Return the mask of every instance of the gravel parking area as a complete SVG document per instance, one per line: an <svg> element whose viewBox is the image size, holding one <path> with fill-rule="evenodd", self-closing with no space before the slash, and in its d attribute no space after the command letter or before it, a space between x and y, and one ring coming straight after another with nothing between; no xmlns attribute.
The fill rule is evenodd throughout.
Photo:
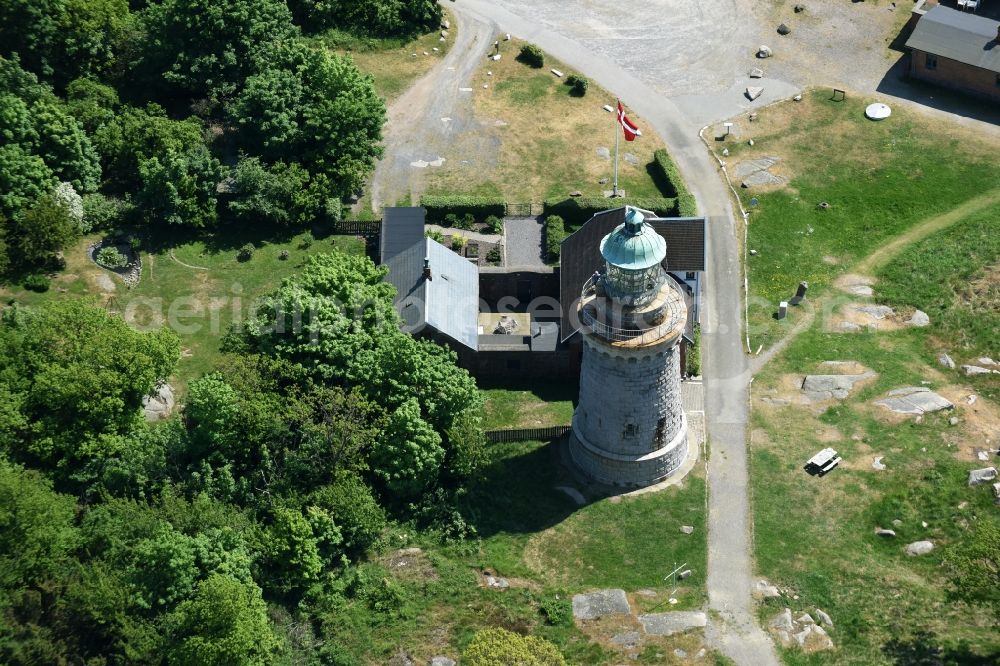
<svg viewBox="0 0 1000 666"><path fill-rule="evenodd" d="M543 255L543 224L541 218L530 217L526 218L505 218L506 267L542 267L546 266Z"/></svg>

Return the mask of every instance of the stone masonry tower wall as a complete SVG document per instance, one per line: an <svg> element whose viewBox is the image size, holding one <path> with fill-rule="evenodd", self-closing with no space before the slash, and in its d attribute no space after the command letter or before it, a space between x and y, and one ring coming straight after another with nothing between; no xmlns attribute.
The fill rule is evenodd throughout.
<svg viewBox="0 0 1000 666"><path fill-rule="evenodd" d="M612 251L606 252L602 243L602 254L610 258L607 273L593 278L584 288L580 306L581 331L584 342L579 401L574 416L569 448L573 463L593 481L614 486L643 487L667 478L680 467L688 455L688 428L681 401L680 370L678 343L687 318L683 299L671 279L663 275L655 255L631 272L644 271L638 280L630 273L614 282L621 268L638 265L618 258ZM628 242L634 243L643 230L641 213L636 226L620 228L605 238L605 245L616 233L631 232ZM632 294L625 293L632 284Z"/></svg>

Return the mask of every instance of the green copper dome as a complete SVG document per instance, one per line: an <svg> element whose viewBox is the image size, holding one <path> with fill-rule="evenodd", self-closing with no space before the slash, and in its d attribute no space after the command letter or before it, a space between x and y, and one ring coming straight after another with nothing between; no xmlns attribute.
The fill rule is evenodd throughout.
<svg viewBox="0 0 1000 666"><path fill-rule="evenodd" d="M634 208L627 208L625 221L601 241L601 254L608 264L627 270L643 270L659 265L666 256L666 241L648 225L644 224L644 215Z"/></svg>

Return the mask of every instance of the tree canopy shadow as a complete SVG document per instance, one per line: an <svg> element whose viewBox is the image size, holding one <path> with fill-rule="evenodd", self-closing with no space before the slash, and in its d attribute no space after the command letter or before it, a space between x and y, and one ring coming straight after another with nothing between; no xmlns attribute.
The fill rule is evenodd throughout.
<svg viewBox="0 0 1000 666"><path fill-rule="evenodd" d="M882 652L898 666L992 666L1000 662L1000 652L994 651L986 655L974 653L969 645L962 643L955 645L945 645L935 633L924 630L920 630L908 638L890 640L882 646Z"/></svg>
<svg viewBox="0 0 1000 666"><path fill-rule="evenodd" d="M578 507L566 494L554 489L557 485L570 484L568 472L561 467L559 451L560 441L555 440L540 446L535 443L502 444L490 445L494 452L493 460L476 483L471 485L461 503L461 510L467 521L474 526L480 536L487 537L500 533L529 533L540 532L561 522L571 515ZM498 447L506 450L497 452Z"/></svg>

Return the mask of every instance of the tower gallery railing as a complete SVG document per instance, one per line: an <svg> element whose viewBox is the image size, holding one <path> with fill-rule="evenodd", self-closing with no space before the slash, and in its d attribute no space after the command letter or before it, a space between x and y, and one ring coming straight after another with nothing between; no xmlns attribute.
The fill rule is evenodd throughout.
<svg viewBox="0 0 1000 666"><path fill-rule="evenodd" d="M607 298L598 294L598 282L602 276L593 276L585 283L581 292L581 323L598 335L610 341L625 342L648 336L649 340L654 340L676 329L683 321L685 314L684 298L675 282L668 277L666 284L674 293L662 296L662 303L647 312L642 312L636 321L631 326L615 326L602 321L597 315L594 300L598 298ZM615 312L622 311L619 305Z"/></svg>

